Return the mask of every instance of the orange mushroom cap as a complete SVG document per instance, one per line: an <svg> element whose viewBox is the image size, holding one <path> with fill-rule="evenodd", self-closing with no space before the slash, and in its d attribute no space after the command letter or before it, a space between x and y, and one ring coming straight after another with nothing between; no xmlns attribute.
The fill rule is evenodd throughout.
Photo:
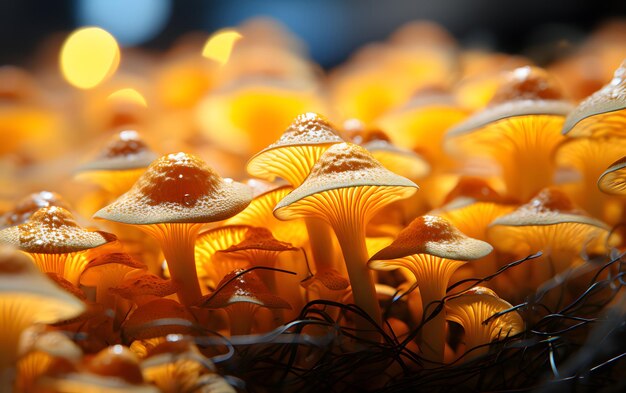
<svg viewBox="0 0 626 393"><path fill-rule="evenodd" d="M605 193L615 195L626 195L626 157L622 157L611 165L598 179L598 188Z"/></svg>
<svg viewBox="0 0 626 393"><path fill-rule="evenodd" d="M143 301L139 301L139 299L145 299L156 300L155 298L168 296L177 292L177 285L171 280L164 279L148 272L136 277L125 278L117 287L108 288L110 293L120 296L125 299L133 301L142 305L146 303Z"/></svg>
<svg viewBox="0 0 626 393"><path fill-rule="evenodd" d="M157 299L143 305L135 310L122 325L122 329L124 336L130 339L144 339L165 336L169 334L177 334L192 335L196 332L195 319L189 310L176 301L169 299Z"/></svg>
<svg viewBox="0 0 626 393"><path fill-rule="evenodd" d="M134 225L145 225L163 223L203 223L217 221L229 218L245 208L251 200L251 192L248 187L240 183L224 180L201 160L193 155L182 153L165 155L152 163L131 189L111 204L97 212L93 217Z"/></svg>
<svg viewBox="0 0 626 393"><path fill-rule="evenodd" d="M79 172L92 171L115 171L144 168L148 167L158 157L149 147L135 130L126 130L115 134L108 144L103 147L94 159L82 165L78 169Z"/></svg>
<svg viewBox="0 0 626 393"><path fill-rule="evenodd" d="M40 191L28 195L17 202L12 210L8 211L0 217L0 227L7 227L21 224L27 221L30 216L38 210L45 207L56 206L69 210L70 208L68 203L64 200L62 196L54 192L46 191Z"/></svg>
<svg viewBox="0 0 626 393"><path fill-rule="evenodd" d="M274 180L276 176L283 178L293 186L297 186L304 180L319 157L329 146L342 142L335 128L323 117L315 113L307 113L297 116L278 140L253 156L248 162L247 170L250 175L269 180Z"/></svg>
<svg viewBox="0 0 626 393"><path fill-rule="evenodd" d="M589 137L612 136L624 136L624 127L626 127L626 118L625 114L626 104L626 60L615 71L613 79L606 85L579 104L568 116L563 127L563 133L573 137L580 137L584 136Z"/></svg>

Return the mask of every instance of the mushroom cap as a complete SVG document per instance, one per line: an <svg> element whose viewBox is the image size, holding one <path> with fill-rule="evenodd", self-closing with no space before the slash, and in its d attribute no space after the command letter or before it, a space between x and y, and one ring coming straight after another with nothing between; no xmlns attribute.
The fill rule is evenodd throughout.
<svg viewBox="0 0 626 393"><path fill-rule="evenodd" d="M497 191L493 189L485 179L477 177L466 176L462 176L458 181L456 186L448 193L444 201L445 204L455 203L458 207L458 201L462 200L466 202L466 204L476 202L506 203L507 202L506 198L502 197Z"/></svg>
<svg viewBox="0 0 626 393"><path fill-rule="evenodd" d="M36 268L31 258L6 246L0 246L0 297L8 300L12 303L23 301L23 307L30 310L26 312L33 323L51 323L72 318L82 313L85 309L84 303L56 285ZM3 318L11 317L4 314Z"/></svg>
<svg viewBox="0 0 626 393"><path fill-rule="evenodd" d="M82 285L89 286L97 285L98 283L105 274L112 274L120 279L128 272L134 269L147 269L146 265L134 259L129 254L123 253L115 252L101 255L96 257L87 264L80 278L80 282Z"/></svg>
<svg viewBox="0 0 626 393"><path fill-rule="evenodd" d="M316 274L312 276L301 282L302 286L307 289L316 283L318 283L322 285L326 288L333 291L339 291L347 289L350 285L349 280L342 276L336 269L331 268L316 272Z"/></svg>
<svg viewBox="0 0 626 393"><path fill-rule="evenodd" d="M241 302L254 304L263 307L274 309L291 309L290 304L280 297L271 293L267 287L254 270L240 275L245 269L236 269L227 274L219 283L216 290L211 294L203 297L199 304L203 307L210 308L225 308L232 304Z"/></svg>
<svg viewBox="0 0 626 393"><path fill-rule="evenodd" d="M318 114L309 112L299 115L288 127L278 140L253 156L248 162L247 171L250 175L270 180L274 180L277 175L273 169L277 164L277 157L285 156L294 165L308 166L303 170L308 170L314 163L324 149L330 145L343 142L336 130L325 118ZM321 148L308 151L299 149L305 147L317 147Z"/></svg>
<svg viewBox="0 0 626 393"><path fill-rule="evenodd" d="M109 253L98 256L89 262L85 269L86 270L91 268L100 267L104 267L110 264L118 264L126 266L133 269L146 269L146 265L143 263L136 260L126 253L118 252L112 252L114 253Z"/></svg>
<svg viewBox="0 0 626 393"><path fill-rule="evenodd" d="M487 107L483 110L473 115L462 123L451 128L448 132L448 138L472 132L487 125L507 118L530 115L549 115L566 116L574 107L563 98L555 80L542 69L525 65L510 72L508 79L497 91Z"/></svg>
<svg viewBox="0 0 626 393"><path fill-rule="evenodd" d="M98 231L89 231L79 226L69 211L61 207L53 206L40 209L30 217L28 221L20 225L7 228L0 232L0 241L8 243L28 253L54 254L62 254L76 252L98 247L115 240L114 235Z"/></svg>
<svg viewBox="0 0 626 393"><path fill-rule="evenodd" d="M335 189L350 188L362 186L374 186L382 193L397 193L400 198L405 198L415 193L418 187L415 183L386 169L383 165L376 161L368 151L357 145L349 143L339 143L332 146L324 152L318 161L313 167L309 175L301 185L289 194L276 205L274 213L277 218L285 220L301 217L305 215L288 208L293 204L309 198L314 198L314 195Z"/></svg>
<svg viewBox="0 0 626 393"><path fill-rule="evenodd" d="M568 196L563 192L555 188L546 188L528 202L509 214L499 217L490 224L490 227L499 226L529 226L552 225L564 223L580 223L594 226L608 230L606 224L589 216L582 210L575 206Z"/></svg>
<svg viewBox="0 0 626 393"><path fill-rule="evenodd" d="M133 384L142 384L143 378L139 365L139 360L131 350L121 345L114 345L106 348L97 353L96 355L89 359L85 366L88 372L98 375L103 376L122 379L126 382Z"/></svg>
<svg viewBox="0 0 626 393"><path fill-rule="evenodd" d="M137 181L130 190L121 196L115 201L97 212L94 217L127 224L144 225L163 223L205 223L223 220L236 214L245 208L250 202L252 194L248 186L227 179L223 179L202 160L192 155L181 152L164 156L152 163L146 171Z"/></svg>
<svg viewBox="0 0 626 393"><path fill-rule="evenodd" d="M195 323L195 319L189 310L176 301L169 299L156 299L137 308L126 320L122 326L124 336L134 339L144 339L165 336L169 334L185 334L190 335L194 333L196 328Z"/></svg>
<svg viewBox="0 0 626 393"><path fill-rule="evenodd" d="M621 111L626 108L626 60L615 71L613 78L610 82L581 102L567 117L563 127L563 133L573 137L592 136L609 133L615 131L619 134L623 134L623 129L626 122L625 117L623 113L618 114L613 112Z"/></svg>
<svg viewBox="0 0 626 393"><path fill-rule="evenodd" d="M67 292L73 295L79 299L84 301L87 299L82 289L74 285L59 274L52 272L46 272L45 274L56 284L61 288Z"/></svg>
<svg viewBox="0 0 626 393"><path fill-rule="evenodd" d="M465 261L479 259L489 254L494 249L488 243L468 237L443 218L436 216L425 216L416 217L405 229L400 232L392 244L381 250L370 258L369 267L378 268L375 261L397 259L416 254L426 254L457 261Z"/></svg>
<svg viewBox="0 0 626 393"><path fill-rule="evenodd" d="M158 157L148 146L142 139L137 131L131 130L125 130L115 135L112 139L97 155L93 160L82 165L78 169L79 172L88 171L112 171L143 168L147 167Z"/></svg>
<svg viewBox="0 0 626 393"><path fill-rule="evenodd" d="M283 242L278 240L273 236L271 231L265 228L259 227L250 227L247 231L243 240L223 250L219 250L218 252L230 253L235 252L249 250L256 250L280 252L285 251L295 251L299 248L294 247L289 243Z"/></svg>
<svg viewBox="0 0 626 393"><path fill-rule="evenodd" d="M361 146L371 153L373 157L381 163L385 167L391 171L413 179L426 176L431 170L430 164L423 157L411 150L399 147L385 140L373 140Z"/></svg>
<svg viewBox="0 0 626 393"><path fill-rule="evenodd" d="M41 191L39 192L32 193L19 200L11 211L9 211L0 217L0 227L7 227L21 224L27 221L30 216L38 210L45 207L56 206L69 210L70 208L68 203L58 193L47 191Z"/></svg>
<svg viewBox="0 0 626 393"><path fill-rule="evenodd" d="M615 162L604 172L600 176L597 183L600 190L605 193L615 195L626 195L626 155Z"/></svg>
<svg viewBox="0 0 626 393"><path fill-rule="evenodd" d="M148 272L146 272L138 277L125 278L117 287L110 288L109 292L120 296L125 299L132 300L137 297L144 296L149 296L164 297L174 294L178 289L176 284L171 280L167 280Z"/></svg>

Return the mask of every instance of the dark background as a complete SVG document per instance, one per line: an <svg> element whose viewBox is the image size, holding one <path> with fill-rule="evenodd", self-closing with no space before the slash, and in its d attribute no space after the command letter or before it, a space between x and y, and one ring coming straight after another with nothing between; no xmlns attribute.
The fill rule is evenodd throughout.
<svg viewBox="0 0 626 393"><path fill-rule="evenodd" d="M606 1L538 0L511 1L498 0L304 0L163 0L169 2L170 14L161 31L140 46L159 50L167 49L176 38L189 31L200 30L209 32L225 26L233 26L251 16L273 16L305 40L314 59L327 68L342 61L359 46L370 41L383 39L401 24L414 19L427 19L439 22L449 30L465 45L486 47L507 52L524 53L535 47L560 41L576 43L601 22L608 19L626 16L626 0ZM0 0L0 64L28 65L29 57L44 38L52 33L68 31L84 24L77 15L79 0L43 1Z"/></svg>

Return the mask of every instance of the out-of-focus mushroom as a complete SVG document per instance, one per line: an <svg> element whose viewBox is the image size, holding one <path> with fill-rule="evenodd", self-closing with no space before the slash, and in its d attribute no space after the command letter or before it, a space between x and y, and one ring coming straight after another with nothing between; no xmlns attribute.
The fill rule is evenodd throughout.
<svg viewBox="0 0 626 393"><path fill-rule="evenodd" d="M177 334L192 335L197 333L197 328L195 319L189 310L174 300L168 299L158 299L147 303L139 307L126 319L122 326L123 336L130 341L140 339L145 339L166 336L169 334Z"/></svg>
<svg viewBox="0 0 626 393"><path fill-rule="evenodd" d="M61 207L52 206L40 209L30 217L28 221L20 225L7 228L0 232L0 241L8 243L31 255L40 271L55 273L61 276L77 287L79 278L89 261L90 250L115 241L115 236L104 232L88 231L77 224L70 212Z"/></svg>
<svg viewBox="0 0 626 393"><path fill-rule="evenodd" d="M568 116L563 126L563 133L571 137L604 137L615 136L622 137L625 135L626 121L626 60L616 69L612 80L606 85L579 104Z"/></svg>
<svg viewBox="0 0 626 393"><path fill-rule="evenodd" d="M447 147L452 152L457 152L466 157L478 157L492 161L498 165L506 190L506 196L524 202L528 200L543 188L552 184L555 171L553 160L553 154L556 147L563 139L560 130L567 114L572 109L572 105L564 99L560 90L553 79L542 69L531 67L521 67L509 73L507 82L500 87L486 109L475 114L465 121L449 130L446 136Z"/></svg>
<svg viewBox="0 0 626 393"><path fill-rule="evenodd" d="M422 216L417 218L406 228L401 232L393 243L370 258L369 267L376 270L391 270L402 268L409 270L415 278L415 282L419 288L424 312L424 319L419 346L427 360L439 363L443 361L445 342L445 310L438 311L437 305L442 302L446 294L449 280L455 271L468 261L482 258L491 252L492 248L488 243L468 237L443 218L435 216Z"/></svg>
<svg viewBox="0 0 626 393"><path fill-rule="evenodd" d="M58 287L44 275L38 271L30 258L6 246L0 246L0 308L1 312L0 327L3 333L0 339L0 386L7 387L12 386L18 359L18 347L21 333L33 324L46 324L72 318L82 313L85 309L83 302Z"/></svg>
<svg viewBox="0 0 626 393"><path fill-rule="evenodd" d="M214 258L217 251L226 249L235 244L239 243L244 239L247 232L251 227L247 225L228 225L226 226L214 228L203 232L199 234L196 240L195 256L197 269L199 278L204 281L210 288L215 288L224 275L231 271L229 270L224 272L217 264Z"/></svg>
<svg viewBox="0 0 626 393"><path fill-rule="evenodd" d="M524 328L524 323L521 316L515 311L510 311L496 317L496 314L514 308L511 304L500 298L492 291L486 288L475 287L459 296L446 301L446 319L461 325L464 331L462 342L465 347L466 355L463 361L467 361L487 353L491 342L501 340L520 333Z"/></svg>
<svg viewBox="0 0 626 393"><path fill-rule="evenodd" d="M313 167L310 174L302 184L278 203L274 211L277 218L284 220L310 217L324 220L330 224L336 235L342 250L353 292L355 304L363 309L372 319L380 324L381 315L371 274L366 265L368 257L365 241L365 227L371 218L383 207L395 201L407 198L415 193L418 188L412 181L388 171L360 146L348 143L334 144L324 153ZM360 328L364 328L363 321L359 321Z"/></svg>
<svg viewBox="0 0 626 393"><path fill-rule="evenodd" d="M608 194L621 196L626 195L626 157L622 157L607 168L600 176L597 181L598 188L603 192Z"/></svg>
<svg viewBox="0 0 626 393"><path fill-rule="evenodd" d="M130 257L130 255L123 253L108 253L99 256L89 262L80 277L80 284L86 286L96 288L96 302L108 308L115 309L116 299L110 295L109 289L114 287L120 283L126 274L136 269L145 270L146 266Z"/></svg>
<svg viewBox="0 0 626 393"><path fill-rule="evenodd" d="M546 188L526 204L521 206L516 210L493 221L488 230L488 238L498 251L509 253L516 257L522 258L539 251L543 252L542 256L527 264L525 269L518 268L510 270L513 282L518 284L520 288L498 287L498 292L505 293L512 299L519 299L537 289L542 283L572 267L583 264L580 254L582 249L593 252L604 251L609 229L606 224L589 216L573 204L566 194L556 188Z"/></svg>
<svg viewBox="0 0 626 393"><path fill-rule="evenodd" d="M132 273L125 276L123 280L117 286L109 287L110 294L117 295L136 304L140 307L147 303L177 293L177 288L173 281L164 279L148 272L143 271L139 276Z"/></svg>
<svg viewBox="0 0 626 393"><path fill-rule="evenodd" d="M218 285L216 289L213 293L202 298L198 305L211 309L217 309L222 308L227 312L230 322L230 330L231 336L251 334L254 323L254 315L260 307L272 309L290 309L291 307L288 302L270 292L263 282L254 271L246 272L242 269L237 269L226 275Z"/></svg>
<svg viewBox="0 0 626 393"><path fill-rule="evenodd" d="M249 160L246 170L252 175L269 180L273 180L277 177L284 179L293 187L300 186L322 154L330 147L343 141L337 134L336 129L321 115L314 113L304 113L295 118L278 140L258 153ZM305 222L314 263L317 271L321 272L327 269L338 269L335 252L335 241L327 224L314 217L305 217Z"/></svg>
<svg viewBox="0 0 626 393"><path fill-rule="evenodd" d="M96 213L94 217L137 226L155 238L160 244L165 256L172 279L178 286L178 294L181 302L188 305L195 304L201 295L194 259L194 251L196 236L205 223L223 220L235 215L246 207L251 199L251 193L248 187L239 183L223 179L197 157L184 153L178 153L165 156L154 162L129 191L112 203Z"/></svg>
<svg viewBox="0 0 626 393"><path fill-rule="evenodd" d="M27 221L33 213L40 209L45 207L56 206L69 210L70 208L68 203L58 193L47 191L41 191L30 194L19 200L11 210L5 213L0 216L0 228L4 228L21 224Z"/></svg>

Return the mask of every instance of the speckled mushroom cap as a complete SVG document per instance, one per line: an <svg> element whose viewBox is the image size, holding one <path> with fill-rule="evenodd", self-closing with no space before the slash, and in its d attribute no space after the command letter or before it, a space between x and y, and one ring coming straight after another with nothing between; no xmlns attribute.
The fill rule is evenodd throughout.
<svg viewBox="0 0 626 393"><path fill-rule="evenodd" d="M613 163L606 171L602 173L598 180L598 188L605 193L615 195L626 195L626 156Z"/></svg>
<svg viewBox="0 0 626 393"><path fill-rule="evenodd" d="M565 193L555 188L546 188L527 203L521 206L511 213L500 217L494 220L489 227L500 226L532 226L551 225L563 223L578 223L590 225L608 230L607 225L589 216L582 210L575 206Z"/></svg>
<svg viewBox="0 0 626 393"><path fill-rule="evenodd" d="M611 135L624 135L624 130L626 126L626 113L623 112L626 107L626 62L625 60L615 72L612 80L606 85L581 102L567 117L563 127L563 133L573 137L581 137Z"/></svg>
<svg viewBox="0 0 626 393"><path fill-rule="evenodd" d="M228 253L249 250L258 250L279 252L286 251L294 251L299 249L294 247L289 243L280 241L275 238L270 230L260 227L250 227L247 231L243 240L223 250L219 250L218 252Z"/></svg>
<svg viewBox="0 0 626 393"><path fill-rule="evenodd" d="M78 172L98 170L111 171L144 168L149 166L158 157L148 146L139 135L137 131L131 130L127 130L115 135L112 139L97 155L93 160L82 165L78 168Z"/></svg>
<svg viewBox="0 0 626 393"><path fill-rule="evenodd" d="M115 236L104 232L94 231L89 231L79 226L70 212L61 207L52 206L40 209L30 217L28 221L20 225L7 228L0 232L0 241L10 244L28 253L57 254L70 253L94 248L115 240Z"/></svg>
<svg viewBox="0 0 626 393"><path fill-rule="evenodd" d="M243 269L236 269L227 274L219 283L215 292L202 298L200 305L207 308L223 308L235 303L243 302L255 304L263 307L277 309L291 309L290 304L280 297L272 294L257 274L253 271L242 274Z"/></svg>
<svg viewBox="0 0 626 393"><path fill-rule="evenodd" d="M146 296L166 297L175 293L179 287L171 280L167 280L148 272L137 277L132 277L124 279L117 287L110 288L109 292L120 296L125 299L132 300L139 297Z"/></svg>
<svg viewBox="0 0 626 393"><path fill-rule="evenodd" d="M381 250L370 258L369 266L375 269L383 268L385 264L375 262L402 258L416 254L426 254L457 261L465 261L479 259L489 254L494 249L488 243L468 237L443 218L436 216L426 216L416 217L405 229L400 232L392 244Z"/></svg>
<svg viewBox="0 0 626 393"><path fill-rule="evenodd" d="M18 201L13 209L0 216L0 228L22 224L27 221L30 216L38 210L45 207L54 206L62 207L68 210L70 209L69 205L62 196L54 192L46 191L41 191L39 192L31 193Z"/></svg>
<svg viewBox="0 0 626 393"><path fill-rule="evenodd" d="M275 217L285 220L302 217L304 213L296 212L293 208L293 204L312 204L315 195L330 190L363 186L372 186L380 188L380 192L394 193L398 194L398 198L405 198L416 192L418 187L415 183L390 171L377 161L373 157L368 151L357 145L349 143L340 143L332 146L324 153L313 167L309 175L303 183L278 203L274 211Z"/></svg>
<svg viewBox="0 0 626 393"><path fill-rule="evenodd" d="M76 317L86 309L83 302L60 288L38 270L31 258L7 246L0 245L0 296L2 303L19 310L19 302L23 302L22 306L30 311L23 312L23 317L31 318L31 323L51 323ZM2 318L6 319L9 314L1 311ZM16 317L14 314L11 318Z"/></svg>
<svg viewBox="0 0 626 393"><path fill-rule="evenodd" d="M267 169L276 165L275 161L278 157L285 158L296 161L296 157L295 151L298 147L313 146L330 146L330 145L343 142L336 130L325 118L318 114L309 112L298 116L281 136L277 141L253 156L249 161L247 165L247 170L250 175L269 180L274 180L277 174ZM309 154L311 157L304 157L307 162L309 168L313 165L319 154ZM301 164L293 163L292 165L303 165Z"/></svg>
<svg viewBox="0 0 626 393"><path fill-rule="evenodd" d="M482 110L448 131L447 136L452 137L468 133L497 121L513 117L529 115L551 115L566 116L574 107L565 100L555 80L540 68L525 66L516 69L510 72L506 82L498 89L486 109Z"/></svg>
<svg viewBox="0 0 626 393"><path fill-rule="evenodd" d="M163 223L205 223L223 220L236 214L242 210L250 203L252 196L250 188L246 185L222 178L203 161L195 156L181 152L164 156L152 163L146 171L137 181L130 190L121 196L115 201L97 212L94 217L127 224L144 225Z"/></svg>

